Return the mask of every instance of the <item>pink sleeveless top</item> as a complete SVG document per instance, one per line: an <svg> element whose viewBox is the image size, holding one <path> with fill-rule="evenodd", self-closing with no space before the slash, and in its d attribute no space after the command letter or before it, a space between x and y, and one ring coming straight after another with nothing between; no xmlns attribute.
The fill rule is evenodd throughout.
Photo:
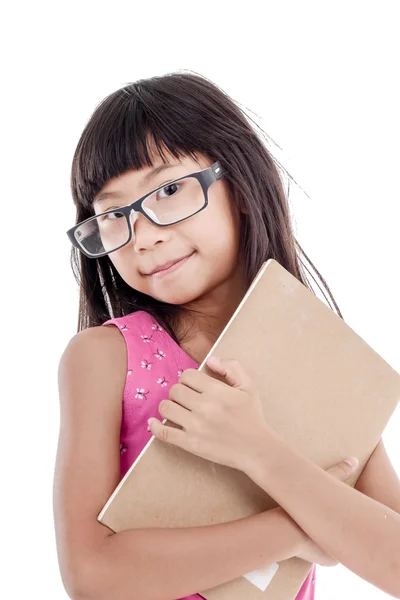
<svg viewBox="0 0 400 600"><path fill-rule="evenodd" d="M126 316L108 320L102 325L114 325L119 328L126 342L127 354L127 372L122 401L122 419L120 437L120 450L121 480L151 437L151 433L147 431L147 418L154 417L163 420L158 410L158 406L162 399L168 398L169 388L179 381L179 377L185 369L199 367L149 314L143 311L137 311ZM314 563L295 600L314 600L316 566ZM198 600L204 598L199 594L194 594L179 600Z"/></svg>

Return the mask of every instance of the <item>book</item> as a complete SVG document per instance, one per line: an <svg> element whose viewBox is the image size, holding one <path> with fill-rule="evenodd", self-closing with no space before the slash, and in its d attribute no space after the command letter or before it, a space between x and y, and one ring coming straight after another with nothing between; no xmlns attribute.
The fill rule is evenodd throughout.
<svg viewBox="0 0 400 600"><path fill-rule="evenodd" d="M210 354L237 359L252 378L258 389L266 421L286 442L324 470L348 456L357 456L360 465L345 484L354 486L364 467L379 441L400 399L400 375L347 324L310 290L273 258L263 264L232 317L198 369L214 376L205 363ZM98 520L115 532L134 528L167 527L194 527L234 521L278 506L276 502L241 471L209 461L152 437L125 475L98 515ZM310 562L294 557L287 560L266 565L208 590L197 590L206 600L294 600L312 566ZM164 419L167 425L178 426Z"/></svg>

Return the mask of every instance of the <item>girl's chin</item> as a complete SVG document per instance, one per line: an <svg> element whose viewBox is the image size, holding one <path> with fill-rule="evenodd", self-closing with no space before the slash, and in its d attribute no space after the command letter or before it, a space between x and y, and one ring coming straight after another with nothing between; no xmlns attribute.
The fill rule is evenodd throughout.
<svg viewBox="0 0 400 600"><path fill-rule="evenodd" d="M164 289L153 290L149 289L146 293L158 301L176 305L188 305L200 297L203 291L200 287L193 288L189 286L181 286L180 290L178 286L172 284L166 285Z"/></svg>
<svg viewBox="0 0 400 600"><path fill-rule="evenodd" d="M160 297L158 297L152 296L156 299L161 302L163 302L174 305L184 305L189 303L194 300L193 296L191 295L186 294L178 295L169 295L165 294L167 295Z"/></svg>

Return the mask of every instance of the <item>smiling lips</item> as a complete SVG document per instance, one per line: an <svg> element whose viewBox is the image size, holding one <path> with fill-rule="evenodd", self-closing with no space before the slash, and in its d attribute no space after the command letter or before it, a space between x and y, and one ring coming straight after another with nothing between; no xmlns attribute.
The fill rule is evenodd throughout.
<svg viewBox="0 0 400 600"><path fill-rule="evenodd" d="M151 272L146 274L147 276L158 275L162 276L168 272L173 272L171 271L176 269L174 267L178 268L182 264L194 254L192 253L181 258L173 260L163 264L163 265L157 267Z"/></svg>

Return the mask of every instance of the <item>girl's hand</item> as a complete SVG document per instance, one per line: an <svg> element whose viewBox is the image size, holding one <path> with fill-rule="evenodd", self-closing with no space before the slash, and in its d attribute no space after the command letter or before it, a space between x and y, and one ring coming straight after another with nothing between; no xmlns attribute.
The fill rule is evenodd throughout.
<svg viewBox="0 0 400 600"><path fill-rule="evenodd" d="M244 471L247 464L256 457L262 446L266 444L269 438L277 435L266 423L258 394L251 380L237 360L211 357L207 362L207 366L225 381L221 381L195 369L188 369L183 372L178 383L170 388L168 400L162 400L159 405L159 411L162 416L182 427L181 429L165 425L155 418L149 419L149 429L154 436L162 441L167 442L208 460Z"/></svg>
<svg viewBox="0 0 400 600"><path fill-rule="evenodd" d="M302 530L304 537L299 552L294 556L296 556L310 562L330 567L339 564L339 561L338 561L323 550ZM325 471L341 481L345 482L353 473L357 466L351 466L344 460L330 467Z"/></svg>
<svg viewBox="0 0 400 600"><path fill-rule="evenodd" d="M149 428L153 435L160 440L180 447L185 450L214 462L244 471L252 460L256 460L259 452L268 443L279 437L266 423L258 394L248 376L238 361L231 359L219 359L215 357L207 361L207 366L224 379L224 383L194 369L186 369L181 376L180 382L170 388L169 400L163 400L159 406L159 411L162 416L182 427L179 429L165 425L155 418L149 419ZM319 547L303 530L304 539L296 556L305 560L325 566L335 566L338 562ZM332 475L344 482L355 469L343 461L326 470Z"/></svg>

